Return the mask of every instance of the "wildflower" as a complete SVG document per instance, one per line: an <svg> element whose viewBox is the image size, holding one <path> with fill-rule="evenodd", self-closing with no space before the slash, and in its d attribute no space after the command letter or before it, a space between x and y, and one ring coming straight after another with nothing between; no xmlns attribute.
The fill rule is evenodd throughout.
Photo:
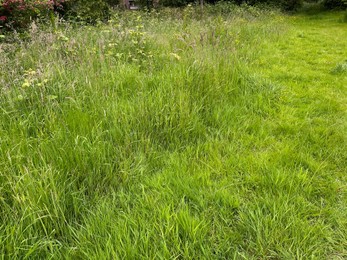
<svg viewBox="0 0 347 260"><path fill-rule="evenodd" d="M7 16L0 16L0 20L1 22L5 22L7 20Z"/></svg>
<svg viewBox="0 0 347 260"><path fill-rule="evenodd" d="M115 56L118 58L120 58L124 55L121 53L116 53Z"/></svg>
<svg viewBox="0 0 347 260"><path fill-rule="evenodd" d="M30 86L30 82L26 80L22 85L23 88L29 87Z"/></svg>
<svg viewBox="0 0 347 260"><path fill-rule="evenodd" d="M181 58L178 54L174 53L170 53L170 55L174 57L175 59L180 60Z"/></svg>
<svg viewBox="0 0 347 260"><path fill-rule="evenodd" d="M35 75L36 73L37 72L33 70L29 70L28 73L28 75Z"/></svg>
<svg viewBox="0 0 347 260"><path fill-rule="evenodd" d="M60 40L65 41L69 41L69 38L65 36L64 36L60 38L62 39Z"/></svg>

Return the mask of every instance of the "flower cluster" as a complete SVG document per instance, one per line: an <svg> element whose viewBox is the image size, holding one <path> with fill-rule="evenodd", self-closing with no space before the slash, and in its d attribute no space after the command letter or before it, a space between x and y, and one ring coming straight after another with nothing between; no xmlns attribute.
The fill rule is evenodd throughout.
<svg viewBox="0 0 347 260"><path fill-rule="evenodd" d="M53 100L57 98L57 97L52 95L48 95L45 92L46 85L49 81L43 77L42 71L29 68L28 70L25 70L23 76L23 80L20 88L19 89L19 94L17 97L17 101L21 101L30 99L34 95L40 94L38 95L40 96L42 101L49 100Z"/></svg>

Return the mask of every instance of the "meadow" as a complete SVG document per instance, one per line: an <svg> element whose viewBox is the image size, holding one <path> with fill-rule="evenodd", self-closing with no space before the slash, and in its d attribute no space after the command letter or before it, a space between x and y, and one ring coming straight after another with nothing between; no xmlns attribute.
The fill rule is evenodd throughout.
<svg viewBox="0 0 347 260"><path fill-rule="evenodd" d="M189 6L183 9L164 9L158 12L115 12L109 21L92 26L65 22L56 18L49 24L33 23L25 38L13 33L11 42L0 39L0 146L0 259L347 259L347 155L346 151L347 129L347 23L343 22L343 12L306 13L291 15L253 7L219 4L205 7L204 12Z"/></svg>

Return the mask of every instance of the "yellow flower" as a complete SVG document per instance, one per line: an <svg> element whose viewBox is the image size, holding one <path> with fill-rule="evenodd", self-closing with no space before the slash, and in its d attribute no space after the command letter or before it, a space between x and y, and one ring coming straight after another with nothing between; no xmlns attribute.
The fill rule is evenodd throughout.
<svg viewBox="0 0 347 260"><path fill-rule="evenodd" d="M30 85L29 81L26 80L22 85L23 88L29 87Z"/></svg>
<svg viewBox="0 0 347 260"><path fill-rule="evenodd" d="M180 60L181 58L178 54L174 53L170 53L170 55L174 57L175 59Z"/></svg>

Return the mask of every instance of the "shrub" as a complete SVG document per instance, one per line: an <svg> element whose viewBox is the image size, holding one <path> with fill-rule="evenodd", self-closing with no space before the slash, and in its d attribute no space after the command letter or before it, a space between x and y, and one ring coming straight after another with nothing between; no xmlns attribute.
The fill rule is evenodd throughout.
<svg viewBox="0 0 347 260"><path fill-rule="evenodd" d="M88 0L76 0L74 1L70 1L68 2L64 5L65 9L65 15L70 18L84 21L89 22L94 22L101 19L101 20L104 19L109 16L110 12L110 6L107 1L103 0L96 0L92 1Z"/></svg>
<svg viewBox="0 0 347 260"><path fill-rule="evenodd" d="M80 20L93 23L98 20L103 20L109 18L111 7L119 3L119 0L92 0L94 1L86 0L0 0L0 26L4 26L16 28L23 28L28 26L32 20L40 16L44 16L53 11L57 12L61 15L71 19Z"/></svg>
<svg viewBox="0 0 347 260"><path fill-rule="evenodd" d="M62 4L65 0L2 0L0 3L0 24L8 27L21 28L26 27L34 19L40 16L45 15L50 12L55 8L61 8Z"/></svg>
<svg viewBox="0 0 347 260"><path fill-rule="evenodd" d="M69 19L80 21L84 21L89 23L93 23L99 20L107 20L110 16L112 7L113 7L119 4L119 0L92 0L94 1L86 0L68 0L63 5L63 10L62 14Z"/></svg>

